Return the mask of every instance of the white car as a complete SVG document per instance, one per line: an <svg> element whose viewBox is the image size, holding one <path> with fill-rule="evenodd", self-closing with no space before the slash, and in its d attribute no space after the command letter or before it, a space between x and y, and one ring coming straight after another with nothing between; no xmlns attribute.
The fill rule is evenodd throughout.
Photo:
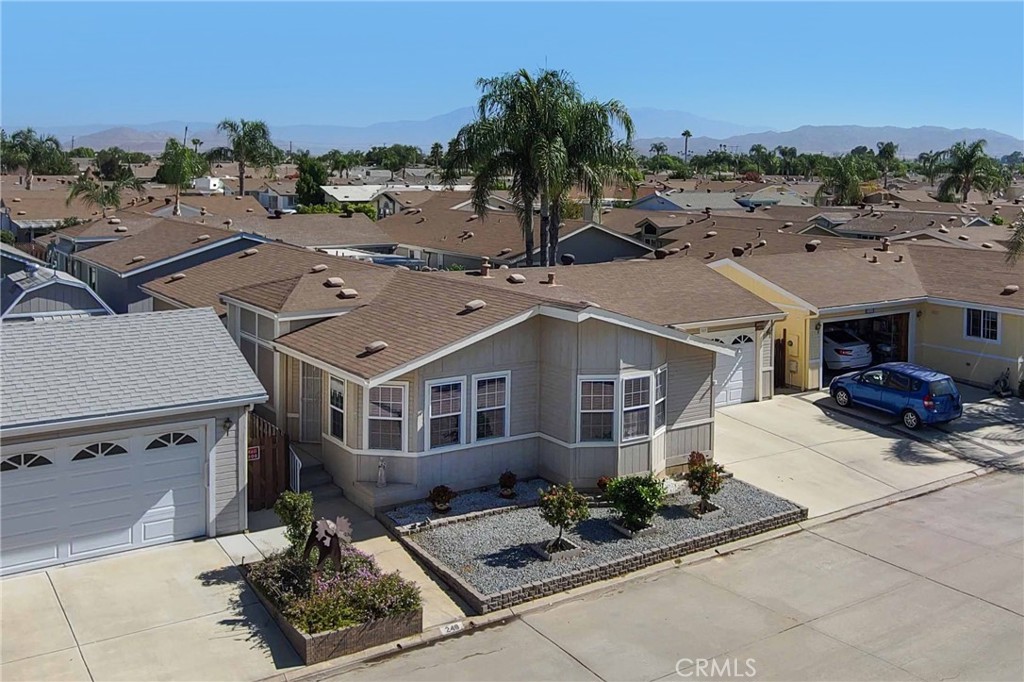
<svg viewBox="0 0 1024 682"><path fill-rule="evenodd" d="M832 370L849 369L855 369L872 365L872 354L871 345L851 332L841 329L833 329L825 332L823 336L823 359L827 368Z"/></svg>

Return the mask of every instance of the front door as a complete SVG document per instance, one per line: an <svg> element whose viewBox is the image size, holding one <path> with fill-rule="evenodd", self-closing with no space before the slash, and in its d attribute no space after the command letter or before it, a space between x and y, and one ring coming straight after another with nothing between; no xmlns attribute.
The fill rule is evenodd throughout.
<svg viewBox="0 0 1024 682"><path fill-rule="evenodd" d="M300 441L305 442L319 442L321 432L322 394L322 371L318 368L303 362L300 369Z"/></svg>

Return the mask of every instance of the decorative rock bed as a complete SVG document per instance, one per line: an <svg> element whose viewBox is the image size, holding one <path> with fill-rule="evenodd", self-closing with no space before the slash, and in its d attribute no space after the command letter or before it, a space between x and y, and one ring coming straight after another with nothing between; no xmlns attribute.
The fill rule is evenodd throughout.
<svg viewBox="0 0 1024 682"><path fill-rule="evenodd" d="M536 478L518 482L514 488L515 498L505 498L500 495L498 485L479 490L459 493L451 502L450 511L443 513L435 512L432 504L426 501L401 506L384 513L382 519L400 535L418 530L422 527L445 524L506 511L510 509L534 506L539 502L539 490L548 488L551 484L544 479Z"/></svg>
<svg viewBox="0 0 1024 682"><path fill-rule="evenodd" d="M548 562L537 556L530 546L550 540L558 533L541 519L537 509L524 507L524 499L513 500L515 506L492 510L485 518L478 514L450 518L444 523L422 528L405 528L400 540L439 574L477 612L484 613L640 569L640 568L806 519L808 509L741 481L730 479L713 501L721 508L697 518L687 509L699 500L675 484L668 489L674 492L654 519L652 530L628 539L612 528L609 522L617 517L613 509L592 505L591 517L566 536L583 549L578 555ZM545 484L541 480L518 484L535 490ZM497 502L501 499L494 490L488 494ZM398 515L404 520L408 512Z"/></svg>

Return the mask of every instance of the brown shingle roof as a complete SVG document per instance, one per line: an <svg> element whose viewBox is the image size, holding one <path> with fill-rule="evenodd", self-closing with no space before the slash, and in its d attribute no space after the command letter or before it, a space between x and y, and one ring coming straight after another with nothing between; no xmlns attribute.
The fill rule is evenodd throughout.
<svg viewBox="0 0 1024 682"><path fill-rule="evenodd" d="M351 217L335 214L301 214L285 215L279 218L267 215L253 215L243 218L233 219L231 228L254 233L275 240L306 247L352 247L393 244L394 240L384 233L375 223L362 213L354 213Z"/></svg>
<svg viewBox="0 0 1024 682"><path fill-rule="evenodd" d="M210 218L230 218L247 217L255 215L265 215L266 211L254 196L196 195L182 195L180 200L182 205L188 206L198 210L205 208ZM153 190L135 206L126 206L125 210L140 213L152 214L157 211L165 214L173 203L173 191L163 190ZM152 196L153 200L149 201L147 196Z"/></svg>
<svg viewBox="0 0 1024 682"><path fill-rule="evenodd" d="M692 258L672 257L667 259L618 262L555 268L556 286L547 285L547 269L493 270L489 278L461 273L437 273L432 275L447 280L470 276L474 282L508 291L524 292L542 298L577 304L585 301L627 316L659 325L675 325L752 316L770 315L781 311L767 302ZM526 277L525 283L510 283L507 278L512 274L520 274Z"/></svg>
<svg viewBox="0 0 1024 682"><path fill-rule="evenodd" d="M908 249L916 273L929 296L985 305L1008 307L1024 311L1024 263L1009 264L1002 253L923 247L915 245ZM1004 294L1004 288L1008 285L1017 285L1020 289L1014 293Z"/></svg>
<svg viewBox="0 0 1024 682"><path fill-rule="evenodd" d="M240 233L204 225L197 225L181 221L161 220L155 224L135 234L131 234L117 241L97 246L79 253L77 257L120 273L126 273L216 243L239 237ZM133 260L142 255L142 260Z"/></svg>
<svg viewBox="0 0 1024 682"><path fill-rule="evenodd" d="M439 277L433 274L395 270L395 275L369 305L281 337L277 343L360 377L370 378L392 370L534 308L544 300L524 293L486 289L473 283ZM483 299L487 306L472 312L465 312L466 303L475 299ZM376 353L366 353L366 345L383 340L389 347ZM582 309L579 305L555 304L562 308Z"/></svg>
<svg viewBox="0 0 1024 682"><path fill-rule="evenodd" d="M714 218L698 222L663 233L660 237L666 244L664 248L681 248L689 242L688 255L709 262L726 258L738 258L733 253L734 248L743 249L744 253L739 257L744 259L780 253L802 252L812 239L818 239L820 250L865 248L865 240L831 237L816 237L781 231L781 224L759 219L727 219Z"/></svg>

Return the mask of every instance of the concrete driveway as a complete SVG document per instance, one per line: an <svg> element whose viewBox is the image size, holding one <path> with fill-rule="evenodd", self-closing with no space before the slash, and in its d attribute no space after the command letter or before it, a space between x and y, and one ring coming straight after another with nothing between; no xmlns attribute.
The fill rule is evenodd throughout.
<svg viewBox="0 0 1024 682"><path fill-rule="evenodd" d="M977 469L981 463L970 458L964 458L935 444L915 439L885 423L887 416L863 416L859 410L841 411L823 392L799 395L778 395L769 401L731 406L716 411L715 458L739 478L808 507L810 516L820 516Z"/></svg>
<svg viewBox="0 0 1024 682"><path fill-rule="evenodd" d="M0 583L2 644L0 650L0 680L22 680L254 680L300 665L297 655L242 578L227 552L216 539L168 545L5 579Z"/></svg>

